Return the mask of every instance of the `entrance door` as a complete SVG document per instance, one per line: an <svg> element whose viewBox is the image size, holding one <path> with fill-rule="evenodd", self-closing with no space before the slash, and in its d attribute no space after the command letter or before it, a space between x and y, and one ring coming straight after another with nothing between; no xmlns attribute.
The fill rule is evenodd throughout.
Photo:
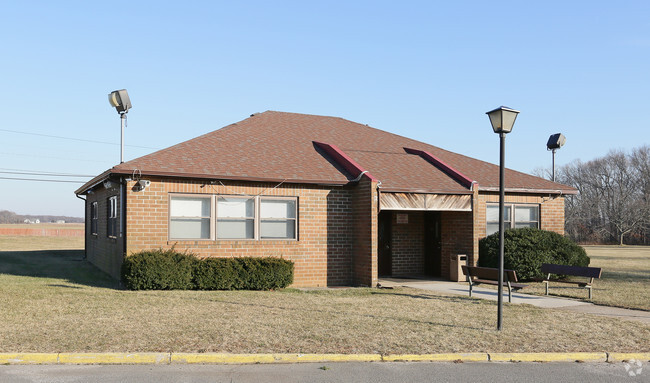
<svg viewBox="0 0 650 383"><path fill-rule="evenodd" d="M388 276L392 275L392 223L393 213L390 211L381 211L378 216L378 272L379 276Z"/></svg>
<svg viewBox="0 0 650 383"><path fill-rule="evenodd" d="M442 251L441 220L441 212L426 212L424 218L424 264L426 276L427 275L438 277L442 275L441 271Z"/></svg>

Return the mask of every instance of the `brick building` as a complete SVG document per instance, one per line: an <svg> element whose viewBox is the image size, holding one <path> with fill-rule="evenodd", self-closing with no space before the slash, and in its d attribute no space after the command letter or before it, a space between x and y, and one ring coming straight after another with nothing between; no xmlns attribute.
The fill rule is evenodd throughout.
<svg viewBox="0 0 650 383"><path fill-rule="evenodd" d="M117 279L123 257L142 250L173 247L205 257L274 256L295 261L295 286L376 285L379 276L433 276L449 278L450 258L456 254L467 254L469 263L477 263L479 239L498 229L498 166L340 118L267 111L202 136L116 166L96 177L75 192L86 200L86 255L91 262ZM538 228L564 233L564 195L576 193L570 187L511 170L506 170L506 226Z"/></svg>

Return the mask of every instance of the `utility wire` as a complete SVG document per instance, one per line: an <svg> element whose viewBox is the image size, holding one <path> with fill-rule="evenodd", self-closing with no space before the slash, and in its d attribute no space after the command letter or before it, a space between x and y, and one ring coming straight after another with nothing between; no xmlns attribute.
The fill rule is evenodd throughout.
<svg viewBox="0 0 650 383"><path fill-rule="evenodd" d="M51 156L44 156L32 154L18 153L17 153L0 152L0 155L7 155L27 157L36 158L43 158L63 160L73 161L90 162L101 163L105 163L108 161L104 160L98 160L74 158L70 158Z"/></svg>
<svg viewBox="0 0 650 383"><path fill-rule="evenodd" d="M60 136L43 134L38 133L26 132L19 131L6 129L0 129L0 131L8 132L12 133L37 136L52 138L62 139L76 141L103 144L119 146L121 144L112 142L84 139L76 138ZM150 149L158 150L160 148L144 146L132 145L125 145L125 146L137 148Z"/></svg>
<svg viewBox="0 0 650 383"><path fill-rule="evenodd" d="M33 172L29 171L25 172L11 171L0 171L0 173L7 174L26 175L41 176L64 177L76 177L91 178L95 176L89 175L81 175L61 173L43 172Z"/></svg>
<svg viewBox="0 0 650 383"><path fill-rule="evenodd" d="M4 177L0 177L0 179L9 180L33 181L46 182L70 183L78 183L83 184L84 182L83 181L63 180L54 180L42 179L22 178Z"/></svg>
<svg viewBox="0 0 650 383"><path fill-rule="evenodd" d="M27 172L34 172L52 174L67 174L65 173L51 171L35 170L20 169L12 168L0 168L0 170L4 171L8 171Z"/></svg>

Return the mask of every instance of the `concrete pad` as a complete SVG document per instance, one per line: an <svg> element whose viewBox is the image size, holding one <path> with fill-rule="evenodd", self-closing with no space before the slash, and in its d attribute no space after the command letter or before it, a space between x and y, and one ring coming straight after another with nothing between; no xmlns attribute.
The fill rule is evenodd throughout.
<svg viewBox="0 0 650 383"><path fill-rule="evenodd" d="M423 281L403 279L389 279L380 279L380 285L384 287L391 287L400 286L426 290L456 295L461 295L469 297L469 288L467 282L429 281ZM556 308L572 306L592 305L590 303L568 299L546 296L537 296L525 294L513 291L512 298L512 304L530 304L538 307L547 308ZM472 292L472 298L486 299L496 301L498 297L498 292L499 291L475 286ZM508 302L507 288L504 288L504 302Z"/></svg>
<svg viewBox="0 0 650 383"><path fill-rule="evenodd" d="M650 311L634 310L597 305L587 302L564 298L548 296L540 296L525 294L518 292L512 292L512 304L528 304L542 308L551 308L627 320L639 321L645 323L650 323ZM383 278L379 280L380 287L406 287L439 292L444 294L465 296L469 298L469 288L467 282L454 282L435 280L425 280L390 278ZM472 294L472 298L485 299L496 301L498 296L497 290L478 287L474 286ZM504 288L504 296L503 301L507 303L508 299L507 288Z"/></svg>

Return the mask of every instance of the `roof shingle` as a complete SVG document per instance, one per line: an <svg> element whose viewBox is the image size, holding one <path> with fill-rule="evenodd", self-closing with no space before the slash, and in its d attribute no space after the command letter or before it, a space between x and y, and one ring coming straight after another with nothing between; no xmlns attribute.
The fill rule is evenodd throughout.
<svg viewBox="0 0 650 383"><path fill-rule="evenodd" d="M121 164L112 168L111 173L130 174L137 169L144 175L164 175L194 178L219 179L234 179L258 181L280 181L302 183L345 184L357 177L318 147L317 142L334 145L380 181L384 190L441 193L468 193L469 189L455 178L416 153L410 154L404 149L409 148L428 152L471 180L478 182L480 189L498 188L498 166L341 118L271 111L267 111L193 139ZM507 169L506 174L507 189L555 191L566 193L575 193L573 188L523 173ZM79 191L91 185L86 184Z"/></svg>

